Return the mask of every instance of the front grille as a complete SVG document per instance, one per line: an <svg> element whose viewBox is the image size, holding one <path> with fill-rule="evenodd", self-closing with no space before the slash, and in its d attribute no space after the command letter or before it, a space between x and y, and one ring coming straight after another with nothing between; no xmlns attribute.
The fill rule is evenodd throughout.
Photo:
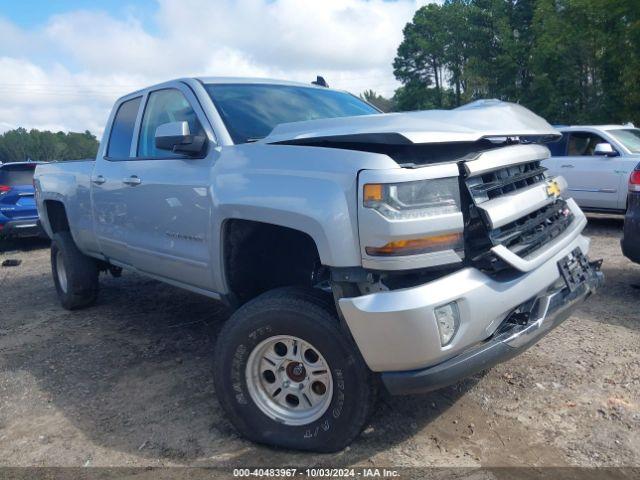
<svg viewBox="0 0 640 480"><path fill-rule="evenodd" d="M525 257L563 233L573 220L573 216L565 201L560 199L555 202L500 228L493 230L489 234L493 245L504 245L511 251L521 257Z"/></svg>
<svg viewBox="0 0 640 480"><path fill-rule="evenodd" d="M506 225L492 229L480 206L490 200L546 181L545 170L539 159L507 166L474 176L468 177L464 180L470 200L465 233L466 239L467 256L475 266L491 273L501 272L513 268L491 252L492 247L502 245L521 258L532 256L541 248L563 233L573 221L573 215L564 200L559 199Z"/></svg>
<svg viewBox="0 0 640 480"><path fill-rule="evenodd" d="M545 180L544 173L547 169L541 166L540 161L531 161L502 168L477 176L467 179L466 183L475 204L479 204L484 202L535 184Z"/></svg>

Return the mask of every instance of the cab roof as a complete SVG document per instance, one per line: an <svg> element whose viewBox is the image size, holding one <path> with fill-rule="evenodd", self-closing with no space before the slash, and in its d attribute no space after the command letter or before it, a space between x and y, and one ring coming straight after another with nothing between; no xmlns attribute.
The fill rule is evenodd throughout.
<svg viewBox="0 0 640 480"><path fill-rule="evenodd" d="M578 131L586 129L598 130L605 131L623 129L637 128L632 125L625 125L607 124L605 125L573 125L569 126L557 127L561 132L570 131Z"/></svg>
<svg viewBox="0 0 640 480"><path fill-rule="evenodd" d="M196 77L194 78L204 84L255 84L278 85L283 85L304 87L325 89L328 88L312 84L311 82L307 83L267 78L247 77Z"/></svg>

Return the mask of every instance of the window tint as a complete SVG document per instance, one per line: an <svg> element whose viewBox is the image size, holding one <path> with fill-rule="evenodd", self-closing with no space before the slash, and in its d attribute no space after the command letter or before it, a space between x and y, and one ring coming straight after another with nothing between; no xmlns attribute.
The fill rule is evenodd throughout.
<svg viewBox="0 0 640 480"><path fill-rule="evenodd" d="M133 131L141 99L140 97L123 102L118 109L112 127L107 152L107 156L111 158L128 158L130 155L130 149L133 136Z"/></svg>
<svg viewBox="0 0 640 480"><path fill-rule="evenodd" d="M21 164L19 165L5 165L0 168L0 185L15 186L32 185L34 172L36 165L34 164Z"/></svg>
<svg viewBox="0 0 640 480"><path fill-rule="evenodd" d="M568 151L567 155L572 156L593 156L595 147L599 143L609 143L598 135L588 132L571 132L568 144Z"/></svg>
<svg viewBox="0 0 640 480"><path fill-rule="evenodd" d="M564 133L561 138L557 141L553 142L547 144L552 156L566 156L566 150L567 140L568 134Z"/></svg>
<svg viewBox="0 0 640 480"><path fill-rule="evenodd" d="M155 134L157 127L165 123L183 121L188 122L191 136L205 136L204 130L189 102L179 90L171 89L166 89L152 92L149 96L143 117L138 148L138 156L148 158L160 158L183 157L183 155L174 153L167 150L163 150L155 148Z"/></svg>
<svg viewBox="0 0 640 480"><path fill-rule="evenodd" d="M250 84L210 84L205 86L235 143L243 143L266 137L277 124L327 118L376 114L381 112L351 94L328 89L288 85Z"/></svg>

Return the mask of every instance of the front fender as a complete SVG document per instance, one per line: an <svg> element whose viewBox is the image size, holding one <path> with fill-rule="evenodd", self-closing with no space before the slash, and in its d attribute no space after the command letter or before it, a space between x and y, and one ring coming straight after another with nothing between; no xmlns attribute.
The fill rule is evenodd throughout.
<svg viewBox="0 0 640 480"><path fill-rule="evenodd" d="M223 222L229 219L252 220L291 228L308 234L315 242L321 261L324 265L345 267L361 265L361 260L357 222L357 174L363 169L399 168L397 164L386 155L348 150L299 146L247 144L222 149L220 158L214 167L212 190L211 194L214 199L214 228L218 231L212 236L220 241Z"/></svg>

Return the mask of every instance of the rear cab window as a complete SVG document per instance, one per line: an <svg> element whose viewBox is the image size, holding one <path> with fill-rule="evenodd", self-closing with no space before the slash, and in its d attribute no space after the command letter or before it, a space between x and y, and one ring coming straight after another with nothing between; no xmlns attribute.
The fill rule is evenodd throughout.
<svg viewBox="0 0 640 480"><path fill-rule="evenodd" d="M142 97L138 97L124 102L119 106L113 121L107 149L107 157L113 159L121 159L130 158L130 154L131 146L134 134L134 129Z"/></svg>
<svg viewBox="0 0 640 480"><path fill-rule="evenodd" d="M36 164L26 164L8 165L6 164L0 167L0 185L11 186L19 186L32 185Z"/></svg>

